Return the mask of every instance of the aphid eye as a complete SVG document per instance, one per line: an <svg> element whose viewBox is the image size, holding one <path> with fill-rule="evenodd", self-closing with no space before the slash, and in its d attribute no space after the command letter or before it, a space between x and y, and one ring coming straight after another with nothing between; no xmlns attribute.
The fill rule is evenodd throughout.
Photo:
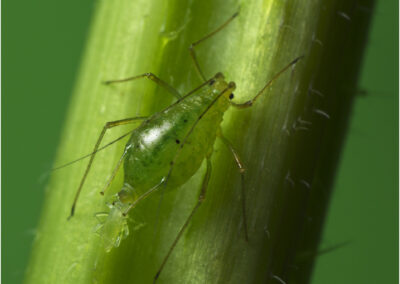
<svg viewBox="0 0 400 284"><path fill-rule="evenodd" d="M214 81L216 80L212 79L209 84L211 86L216 82Z"/></svg>
<svg viewBox="0 0 400 284"><path fill-rule="evenodd" d="M234 94L232 92L229 96L229 99L233 100L232 99L234 98Z"/></svg>
<svg viewBox="0 0 400 284"><path fill-rule="evenodd" d="M180 140L178 139L176 139L176 143L179 144L180 144Z"/></svg>

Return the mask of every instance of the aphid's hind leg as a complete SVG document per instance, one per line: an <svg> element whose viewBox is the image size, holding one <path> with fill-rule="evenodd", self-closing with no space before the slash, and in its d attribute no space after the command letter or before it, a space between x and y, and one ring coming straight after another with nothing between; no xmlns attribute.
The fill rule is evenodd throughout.
<svg viewBox="0 0 400 284"><path fill-rule="evenodd" d="M156 282L160 275L164 267L172 252L176 246L183 233L189 224L195 213L200 206L203 202L205 200L207 188L208 186L211 174L212 167L211 162L211 158L210 156L206 158L207 164L206 174L205 175L202 184L201 190L196 204L189 215L184 224L181 228L170 248L167 254L164 258L162 263L155 276L153 282L153 284Z"/></svg>
<svg viewBox="0 0 400 284"><path fill-rule="evenodd" d="M147 78L151 80L168 91L178 99L182 97L180 93L174 88L170 85L152 73L145 73L143 74L126 78L122 79L112 80L105 81L104 84L109 85L109 84L120 83L134 80L142 78Z"/></svg>
<svg viewBox="0 0 400 284"><path fill-rule="evenodd" d="M87 166L84 174L82 178L79 186L75 195L69 218L73 217L78 198L90 169L94 159L97 151L104 136L106 131L111 128L118 126L129 124L139 120L143 120L147 118L148 117L133 117L115 121L107 122L103 128L101 133L95 145L94 149Z"/></svg>
<svg viewBox="0 0 400 284"><path fill-rule="evenodd" d="M248 230L246 212L246 200L245 183L244 176L245 178L245 173L246 169L245 169L241 160L236 150L232 144L228 139L224 137L221 131L218 131L218 136L225 145L226 145L233 155L240 173L241 179L241 195L242 207L243 223L244 227L245 239L248 243L249 238L248 235Z"/></svg>
<svg viewBox="0 0 400 284"><path fill-rule="evenodd" d="M190 55L195 65L196 71L203 81L206 81L206 78L204 74L201 70L200 66L195 53L194 47L211 37L220 31L228 25L234 18L238 16L239 12L234 13L229 19L216 29L202 38L195 42L190 45L189 48Z"/></svg>
<svg viewBox="0 0 400 284"><path fill-rule="evenodd" d="M305 56L300 56L295 59L287 65L272 77L260 91L250 100L243 103L235 103L231 101L230 100L231 105L237 108L244 108L251 107L254 103L264 92L267 88L271 86L274 81L279 78L282 73L283 73L292 66L296 64L300 59L304 57Z"/></svg>

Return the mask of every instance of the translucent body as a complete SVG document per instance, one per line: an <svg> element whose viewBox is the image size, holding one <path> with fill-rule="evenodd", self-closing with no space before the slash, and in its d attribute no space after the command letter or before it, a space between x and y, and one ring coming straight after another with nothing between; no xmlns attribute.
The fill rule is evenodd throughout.
<svg viewBox="0 0 400 284"><path fill-rule="evenodd" d="M118 247L121 241L128 236L129 230L127 220L127 216L123 216L123 209L124 205L118 201L110 206L110 210L104 223L100 225L99 230L103 243L104 249L108 252L114 247Z"/></svg>

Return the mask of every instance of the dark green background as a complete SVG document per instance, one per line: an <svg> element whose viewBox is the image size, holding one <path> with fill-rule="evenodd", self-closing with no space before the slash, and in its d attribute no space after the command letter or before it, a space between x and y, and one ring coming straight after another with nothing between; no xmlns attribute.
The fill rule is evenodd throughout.
<svg viewBox="0 0 400 284"><path fill-rule="evenodd" d="M71 1L29 0L15 1L7 0L2 2L2 192L2 283L21 283L40 212L47 178L40 179L52 165L69 100L89 26L90 18L95 6L94 1ZM321 248L327 248L350 240L347 246L319 257L314 277L313 284L346 283L397 283L398 273L398 43L398 1L381 0L377 2L360 82L361 92L357 99L329 213Z"/></svg>

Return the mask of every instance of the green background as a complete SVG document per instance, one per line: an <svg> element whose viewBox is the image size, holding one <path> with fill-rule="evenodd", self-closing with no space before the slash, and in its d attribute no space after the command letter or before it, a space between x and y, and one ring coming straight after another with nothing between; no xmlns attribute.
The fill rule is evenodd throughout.
<svg viewBox="0 0 400 284"><path fill-rule="evenodd" d="M52 166L61 131L89 26L91 14L94 10L94 1L83 1L71 0L67 2L44 0L30 1L26 0L16 1L2 1L2 196L2 283L18 283L22 281L43 200L45 184L48 178L45 174ZM377 2L359 85L362 91L357 98L332 200L321 245L321 250L347 241L351 242L344 247L318 257L313 283L397 283L398 273L398 49L398 1L382 1Z"/></svg>

